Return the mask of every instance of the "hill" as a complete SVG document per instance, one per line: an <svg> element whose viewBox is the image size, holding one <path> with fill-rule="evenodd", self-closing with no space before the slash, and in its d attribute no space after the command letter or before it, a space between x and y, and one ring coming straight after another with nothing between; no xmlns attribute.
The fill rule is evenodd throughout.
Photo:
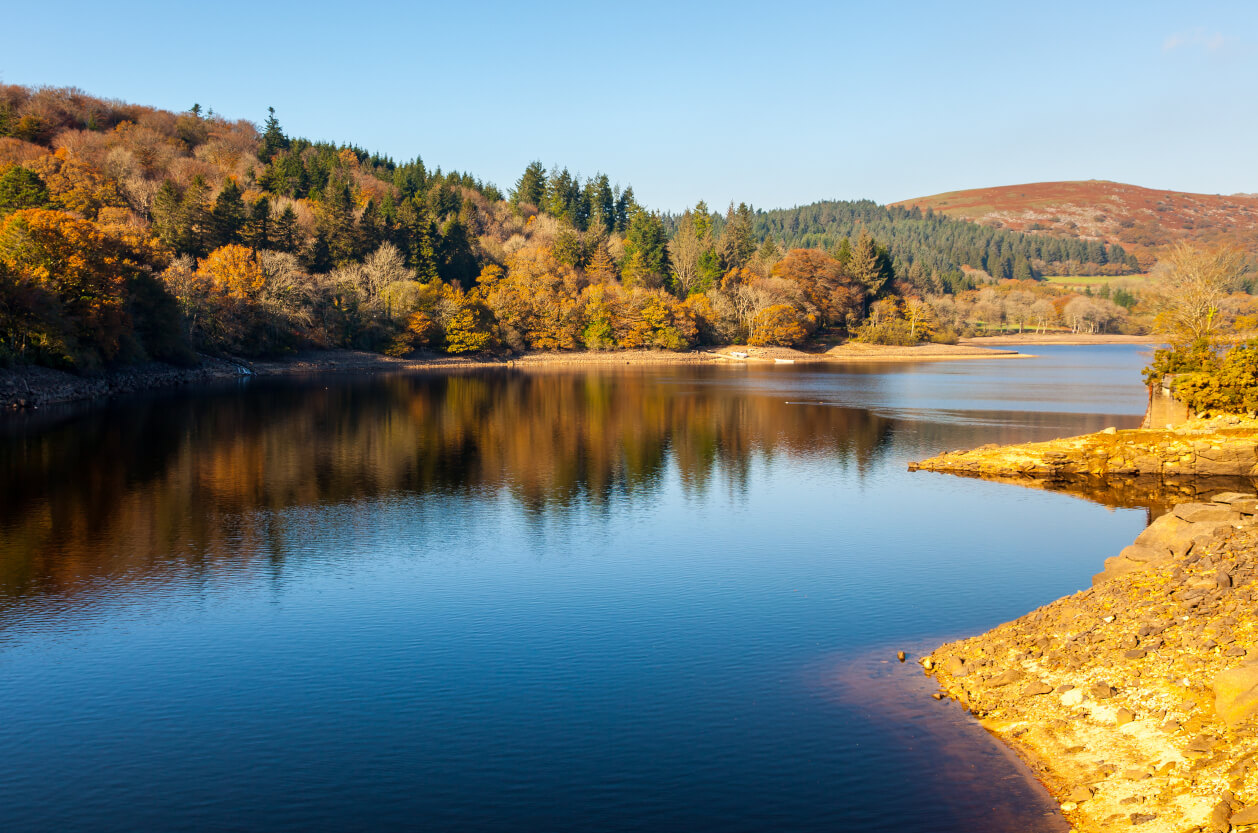
<svg viewBox="0 0 1258 833"><path fill-rule="evenodd" d="M1062 235L1120 245L1137 256L1144 267L1153 263L1158 249L1182 239L1206 243L1233 243L1251 252L1258 252L1258 196L1252 194L1212 195L1159 190L1101 180L1034 183L957 191L901 201L892 205L932 210L954 218L968 220L994 227L1039 234Z"/></svg>

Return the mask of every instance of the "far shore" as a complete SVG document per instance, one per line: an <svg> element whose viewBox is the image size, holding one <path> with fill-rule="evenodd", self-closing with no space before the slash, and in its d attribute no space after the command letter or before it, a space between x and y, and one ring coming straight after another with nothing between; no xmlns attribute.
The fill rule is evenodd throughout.
<svg viewBox="0 0 1258 833"><path fill-rule="evenodd" d="M232 379L330 373L389 373L494 368L533 370L593 367L684 365L774 365L779 364L909 362L1028 357L1018 351L971 345L924 344L913 346L886 346L848 343L823 352L808 352L791 348L731 345L678 352L651 350L592 352L543 352L504 356L449 356L429 353L401 359L364 351L340 350L306 351L282 358L250 360L204 356L197 367L185 368L159 363L138 364L93 374L80 375L43 367L29 366L0 370L0 409L17 410L124 395L157 389L218 383Z"/></svg>
<svg viewBox="0 0 1258 833"><path fill-rule="evenodd" d="M1076 333L1039 333L1027 332L1023 333L973 337L960 339L960 344L978 346L1033 345L1090 345L1113 344L1165 344L1165 336L1149 335L1084 334Z"/></svg>

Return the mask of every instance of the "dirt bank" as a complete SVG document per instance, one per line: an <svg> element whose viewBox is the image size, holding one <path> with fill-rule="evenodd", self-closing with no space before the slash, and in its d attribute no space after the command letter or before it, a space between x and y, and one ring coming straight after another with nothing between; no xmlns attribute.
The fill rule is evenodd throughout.
<svg viewBox="0 0 1258 833"><path fill-rule="evenodd" d="M1258 531L1258 496L1235 493L1218 495L1213 502L1183 504L1156 521L1122 554L1108 560L1091 587L979 636L945 645L922 661L944 692L970 709L990 731L1011 745L1038 771L1077 830L1092 833L1137 829L1154 833L1247 829L1258 822Z"/></svg>

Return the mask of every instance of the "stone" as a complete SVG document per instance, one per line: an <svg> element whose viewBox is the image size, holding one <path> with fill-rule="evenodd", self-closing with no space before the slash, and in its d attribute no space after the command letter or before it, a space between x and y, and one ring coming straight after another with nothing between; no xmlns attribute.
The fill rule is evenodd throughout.
<svg viewBox="0 0 1258 833"><path fill-rule="evenodd" d="M1113 696L1116 692L1108 683L1103 682L1099 682L1088 688L1088 693L1093 699L1100 700L1108 699Z"/></svg>
<svg viewBox="0 0 1258 833"><path fill-rule="evenodd" d="M1182 548L1185 553L1193 535L1193 525L1172 513L1168 513L1159 517L1137 536L1133 543L1155 549L1165 548L1168 552Z"/></svg>
<svg viewBox="0 0 1258 833"><path fill-rule="evenodd" d="M1116 722L1119 727L1126 725L1134 721L1135 717L1133 713L1128 708L1120 708L1116 715Z"/></svg>
<svg viewBox="0 0 1258 833"><path fill-rule="evenodd" d="M988 680L988 685L993 688L1008 685L1018 681L1024 676L1023 672L1014 669L1010 669Z"/></svg>
<svg viewBox="0 0 1258 833"><path fill-rule="evenodd" d="M1061 696L1060 701L1062 705L1067 707L1080 705L1083 700L1083 691L1080 689L1072 689Z"/></svg>
<svg viewBox="0 0 1258 833"><path fill-rule="evenodd" d="M1175 516L1189 523L1216 522L1238 522L1241 518L1240 513L1227 505L1214 503L1186 503L1175 506L1172 512Z"/></svg>
<svg viewBox="0 0 1258 833"><path fill-rule="evenodd" d="M1253 825L1258 824L1258 805L1248 807L1244 808L1232 814L1229 820L1234 827Z"/></svg>
<svg viewBox="0 0 1258 833"><path fill-rule="evenodd" d="M1254 494L1247 494L1235 492L1223 492L1212 497L1210 501L1225 504L1233 504L1239 500L1252 499L1256 498Z"/></svg>
<svg viewBox="0 0 1258 833"><path fill-rule="evenodd" d="M898 661L902 663L906 661L906 653L903 651L897 651L897 657Z"/></svg>
<svg viewBox="0 0 1258 833"><path fill-rule="evenodd" d="M1234 727L1258 710L1258 664L1246 664L1222 672L1215 676L1211 684L1215 699L1215 713L1230 727Z"/></svg>
<svg viewBox="0 0 1258 833"><path fill-rule="evenodd" d="M944 669L950 676L958 678L966 676L969 672L964 660L956 656L950 656L944 663Z"/></svg>
<svg viewBox="0 0 1258 833"><path fill-rule="evenodd" d="M1093 790L1085 785L1077 785L1068 792L1065 797L1067 801L1080 804L1092 799L1094 795Z"/></svg>
<svg viewBox="0 0 1258 833"><path fill-rule="evenodd" d="M1120 551L1119 556L1134 561L1145 563L1155 563L1167 560L1171 557L1170 551L1164 548L1156 548L1139 544L1132 544Z"/></svg>

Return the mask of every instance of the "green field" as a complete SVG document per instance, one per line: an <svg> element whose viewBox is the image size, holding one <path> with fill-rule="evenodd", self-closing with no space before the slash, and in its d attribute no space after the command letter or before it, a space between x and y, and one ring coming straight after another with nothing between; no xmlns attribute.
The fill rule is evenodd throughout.
<svg viewBox="0 0 1258 833"><path fill-rule="evenodd" d="M1081 289L1088 286L1097 287L1122 281L1130 282L1134 284L1144 283L1150 277L1146 274L1113 276L1101 275L1044 276L1047 283L1067 286Z"/></svg>

